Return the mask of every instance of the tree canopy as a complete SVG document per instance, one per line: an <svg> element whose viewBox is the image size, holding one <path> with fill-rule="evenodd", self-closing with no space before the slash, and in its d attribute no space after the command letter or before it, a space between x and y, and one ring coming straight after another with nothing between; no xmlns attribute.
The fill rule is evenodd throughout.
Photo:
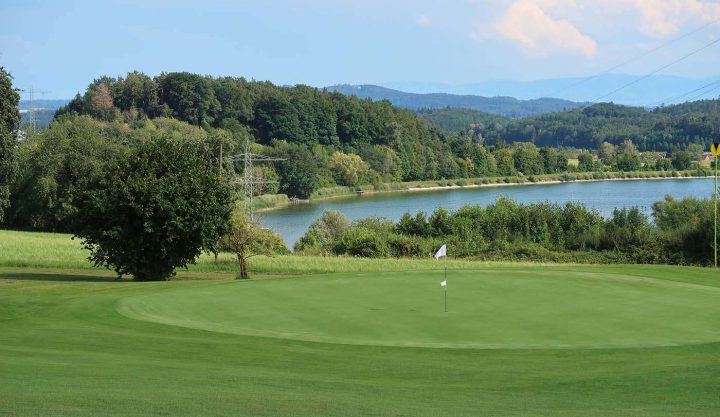
<svg viewBox="0 0 720 417"><path fill-rule="evenodd" d="M176 268L192 263L202 250L214 247L221 236L229 231L232 194L227 179L219 175L214 151L207 143L189 139L169 132L159 132L150 136L143 144L132 149L125 155L116 158L116 166L94 181L77 190L74 197L77 210L77 222L71 226L75 234L91 252L90 258L95 264L114 268L118 275L131 275L137 280L163 280L172 276Z"/></svg>
<svg viewBox="0 0 720 417"><path fill-rule="evenodd" d="M19 95L12 85L12 76L2 67L0 67L0 223L4 220L5 212L10 202L10 188L17 172L16 152L17 144L17 135L16 131L20 122L20 115L18 109Z"/></svg>

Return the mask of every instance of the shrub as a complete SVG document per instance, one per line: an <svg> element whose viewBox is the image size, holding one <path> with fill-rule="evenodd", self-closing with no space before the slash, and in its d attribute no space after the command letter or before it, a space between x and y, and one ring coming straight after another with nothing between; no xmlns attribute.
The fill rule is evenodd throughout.
<svg viewBox="0 0 720 417"><path fill-rule="evenodd" d="M295 251L301 252L307 254L317 255L330 253L335 242L343 232L349 227L349 223L345 216L338 211L330 210L325 210L320 218L314 221L304 236L299 239L295 245Z"/></svg>
<svg viewBox="0 0 720 417"><path fill-rule="evenodd" d="M340 255L348 255L360 257L374 258L387 257L391 255L387 240L387 235L383 236L375 231L364 227L351 227L343 232L333 248L334 253Z"/></svg>
<svg viewBox="0 0 720 417"><path fill-rule="evenodd" d="M427 257L432 256L434 250L439 246L437 241L431 238L425 238L417 236L410 236L398 234L391 234L388 239L388 247L394 257Z"/></svg>

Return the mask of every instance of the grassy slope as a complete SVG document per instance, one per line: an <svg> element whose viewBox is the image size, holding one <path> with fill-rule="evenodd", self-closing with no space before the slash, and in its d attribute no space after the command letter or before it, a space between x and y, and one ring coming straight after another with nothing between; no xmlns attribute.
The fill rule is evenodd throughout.
<svg viewBox="0 0 720 417"><path fill-rule="evenodd" d="M110 275L75 262L83 254L65 243L45 261L44 269L9 267L20 255L7 249L24 247L23 253L37 264L50 241L33 234L35 245L25 246L23 235L0 231L0 280L0 415L16 416L165 415L341 416L358 415L406 416L712 416L720 409L719 343L711 343L670 347L615 349L440 349L319 343L213 332L131 319L119 313L116 307L135 297L178 292L202 294L219 286L256 284L190 280L156 283L113 282ZM628 266L584 267L555 266L541 268L562 276L569 271L608 272L717 287L715 271L697 268ZM346 260L337 264L346 270L402 267L437 268L437 263L375 264ZM490 268L512 274L535 267L527 265L479 264L454 264L480 270ZM291 273L290 258L263 261L267 272ZM238 296L236 309L252 311L252 303ZM61 259L63 250L73 258L54 267L49 263ZM206 259L195 270L214 270ZM294 297L311 297L303 292L292 292ZM59 244L68 237L57 236Z"/></svg>

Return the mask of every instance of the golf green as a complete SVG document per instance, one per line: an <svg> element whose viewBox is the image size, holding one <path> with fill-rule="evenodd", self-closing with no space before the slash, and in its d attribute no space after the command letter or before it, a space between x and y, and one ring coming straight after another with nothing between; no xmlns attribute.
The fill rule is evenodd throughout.
<svg viewBox="0 0 720 417"><path fill-rule="evenodd" d="M233 334L342 344L445 348L621 348L683 345L720 341L720 288L684 282L600 270L548 269L535 267L515 270L491 269L450 273L447 298L449 311L444 312L444 292L440 285L443 272L357 273L270 280L218 282L198 288L186 286L125 297L116 302L116 309L126 317L163 324Z"/></svg>

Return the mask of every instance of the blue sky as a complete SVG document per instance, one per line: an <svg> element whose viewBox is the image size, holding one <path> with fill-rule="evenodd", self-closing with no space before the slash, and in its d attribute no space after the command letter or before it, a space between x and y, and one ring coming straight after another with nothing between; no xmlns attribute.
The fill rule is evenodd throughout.
<svg viewBox="0 0 720 417"><path fill-rule="evenodd" d="M242 0L126 0L92 1L0 0L0 63L15 76L15 85L52 91L46 98L66 98L84 90L91 80L102 75L119 76L136 69L154 76L163 71L190 71L204 74L241 76L284 84L302 83L317 86L341 83L391 83L415 81L459 84L501 79L526 80L591 75L711 22L710 26L616 71L643 75L720 37L720 1L678 0L486 0L409 1L285 0L250 1ZM662 72L689 77L708 77L720 74L720 43Z"/></svg>

